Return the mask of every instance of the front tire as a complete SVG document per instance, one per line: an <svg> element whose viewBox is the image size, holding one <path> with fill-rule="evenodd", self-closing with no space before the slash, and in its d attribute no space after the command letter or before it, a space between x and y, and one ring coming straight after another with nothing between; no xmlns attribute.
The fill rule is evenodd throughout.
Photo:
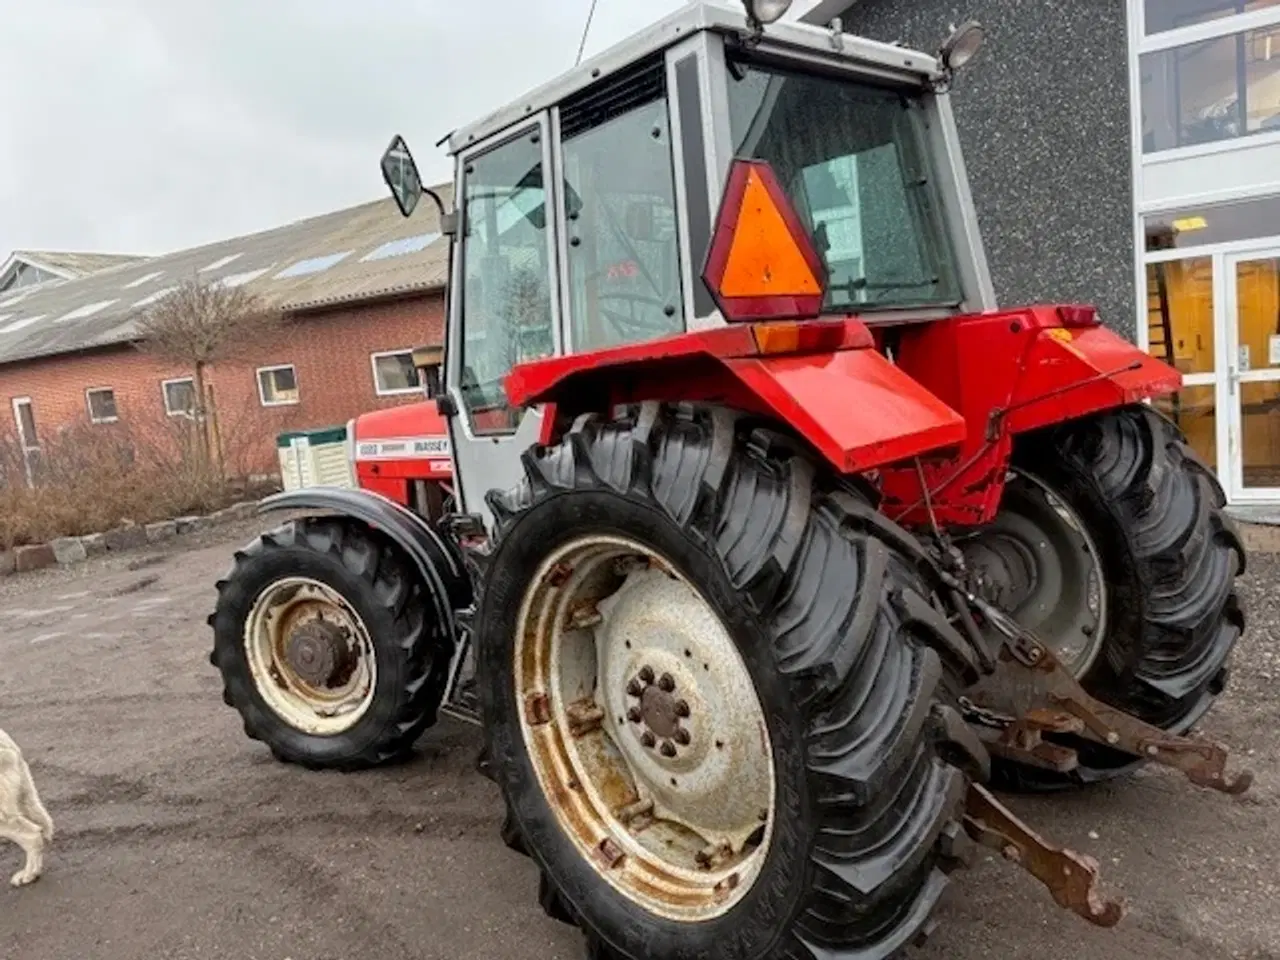
<svg viewBox="0 0 1280 960"><path fill-rule="evenodd" d="M644 406L632 417L608 423L580 422L560 445L526 454L526 481L489 501L499 522L475 619L481 698L491 770L507 801L504 840L541 867L539 899L549 916L582 926L593 960L636 960L643 957L757 958L891 955L922 931L946 883L942 854L955 830L968 781L943 738L943 662L929 645L931 633L952 631L945 618L928 616L930 594L909 562L858 518L865 501L817 478L811 462L724 410ZM765 798L752 836L734 812L747 796ZM740 849L698 845L737 827ZM740 752L742 761L726 767L703 761L720 750ZM686 706L649 714L650 685L655 708L678 695ZM595 661L584 650L583 633L594 634Z"/></svg>
<svg viewBox="0 0 1280 960"><path fill-rule="evenodd" d="M1029 502L1037 485L1076 514L1086 542L1099 557L1106 605L1094 647L1076 676L1091 695L1176 735L1186 733L1207 711L1225 686L1228 659L1245 625L1234 583L1245 567L1245 551L1233 522L1224 514L1225 496L1214 475L1192 450L1178 427L1147 405L1135 405L1064 423L1018 440L1013 459L1015 477L1008 487L996 528L1031 512L1017 505ZM1080 767L1065 774L998 760L993 771L1002 787L1024 791L1052 791L1116 778L1142 765L1135 757L1077 737L1060 739L1079 751ZM1080 589L1080 584L1064 583L1062 593ZM1055 617L1058 624L1073 622L1066 614Z"/></svg>
<svg viewBox="0 0 1280 960"><path fill-rule="evenodd" d="M450 651L444 632L429 620L427 595L412 564L393 543L360 523L341 518L308 518L283 524L236 553L231 571L217 586L219 599L209 621L215 632L210 660L224 679L224 702L240 712L247 737L266 743L277 759L313 769L357 770L399 760L408 754L419 735L436 720L446 683Z"/></svg>

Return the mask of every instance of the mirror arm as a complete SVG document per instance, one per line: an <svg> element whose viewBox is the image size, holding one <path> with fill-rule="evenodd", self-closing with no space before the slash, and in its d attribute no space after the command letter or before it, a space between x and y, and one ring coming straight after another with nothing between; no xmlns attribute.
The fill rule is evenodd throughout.
<svg viewBox="0 0 1280 960"><path fill-rule="evenodd" d="M444 202L437 192L424 186L421 191L433 201L439 214L441 233L448 236L453 237L457 230L457 211L447 211Z"/></svg>

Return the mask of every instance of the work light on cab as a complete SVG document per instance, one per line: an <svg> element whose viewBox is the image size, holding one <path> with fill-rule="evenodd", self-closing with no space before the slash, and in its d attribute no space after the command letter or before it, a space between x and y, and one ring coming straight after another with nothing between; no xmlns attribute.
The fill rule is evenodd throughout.
<svg viewBox="0 0 1280 960"><path fill-rule="evenodd" d="M791 7L792 0L743 0L749 20L755 25L769 25L781 19Z"/></svg>

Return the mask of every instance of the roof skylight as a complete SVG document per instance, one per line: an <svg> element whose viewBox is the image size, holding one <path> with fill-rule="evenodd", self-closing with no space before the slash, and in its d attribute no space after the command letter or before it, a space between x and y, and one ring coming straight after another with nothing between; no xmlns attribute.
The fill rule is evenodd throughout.
<svg viewBox="0 0 1280 960"><path fill-rule="evenodd" d="M155 303L175 290L176 287L171 286L166 288L156 291L146 297L135 302L132 307L144 307Z"/></svg>
<svg viewBox="0 0 1280 960"><path fill-rule="evenodd" d="M348 250L344 252L305 259L294 264L275 275L274 279L280 279L303 276L318 273L330 268L349 256L353 251Z"/></svg>
<svg viewBox="0 0 1280 960"><path fill-rule="evenodd" d="M216 270L228 264L242 256L243 252L238 252L223 257L202 268L200 272L206 272Z"/></svg>
<svg viewBox="0 0 1280 960"><path fill-rule="evenodd" d="M365 262L401 256L420 251L425 248L442 235L438 232L421 234L390 241L383 244L361 258L361 262Z"/></svg>
<svg viewBox="0 0 1280 960"><path fill-rule="evenodd" d="M253 281L269 271L270 267L258 269L244 272L227 276L216 282L218 286L227 287L238 287Z"/></svg>
<svg viewBox="0 0 1280 960"><path fill-rule="evenodd" d="M91 317L117 302L116 298L89 304L76 308L57 318L53 322L59 323Z"/></svg>
<svg viewBox="0 0 1280 960"><path fill-rule="evenodd" d="M18 319L0 328L0 334L7 334L16 332L30 326L43 319L46 315L38 315L30 317Z"/></svg>
<svg viewBox="0 0 1280 960"><path fill-rule="evenodd" d="M124 285L123 289L129 289L136 288L163 275L163 271L156 271L144 275Z"/></svg>

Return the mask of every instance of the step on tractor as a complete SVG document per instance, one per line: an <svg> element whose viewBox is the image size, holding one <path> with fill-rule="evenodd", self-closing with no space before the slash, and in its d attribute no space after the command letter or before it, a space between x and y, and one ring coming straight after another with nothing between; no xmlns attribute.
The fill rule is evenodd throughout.
<svg viewBox="0 0 1280 960"><path fill-rule="evenodd" d="M480 766L505 799L504 841L537 864L539 902L550 916L581 927L591 958L884 958L929 932L943 888L985 847L1032 874L1058 904L1103 927L1119 921L1124 905L1103 892L1095 860L1055 844L1009 811L996 793L1065 791L1159 765L1229 795L1248 788L1250 774L1228 772L1225 747L1190 733L1225 687L1228 660L1245 624L1235 588L1246 557L1214 475L1150 401L1180 389L1180 373L1111 332L1086 304L996 305L948 94L983 35L976 23L959 26L933 55L781 18L787 0L747 0L743 8L696 2L448 138L456 172L451 209L425 185L403 139L393 138L381 171L405 217L422 207L449 239L451 268L442 368L427 387L450 435L450 501L431 510L375 489L288 491L262 505L299 514L241 549L217 589L212 660L249 736L303 767L348 770L399 760L443 711L481 724Z"/></svg>

